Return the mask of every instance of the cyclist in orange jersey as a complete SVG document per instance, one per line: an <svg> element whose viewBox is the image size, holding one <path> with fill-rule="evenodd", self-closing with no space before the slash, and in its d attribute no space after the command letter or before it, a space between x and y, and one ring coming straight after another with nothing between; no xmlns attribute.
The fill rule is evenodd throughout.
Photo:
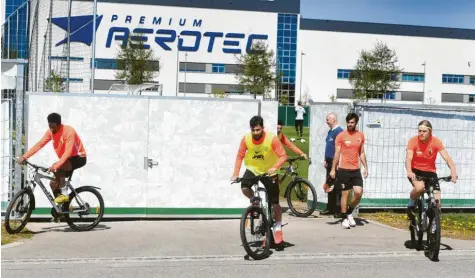
<svg viewBox="0 0 475 278"><path fill-rule="evenodd" d="M68 193L68 189L65 185L65 178L70 175L71 171L83 167L87 162L85 150L81 140L73 127L61 124L61 116L56 113L51 113L47 118L49 128L41 139L29 150L21 157L18 160L19 165L25 160L29 158L45 146L48 142L53 141L53 147L60 161L55 162L47 171L54 172L55 178L55 179L50 182L50 185L54 195L56 197L55 202L59 204L69 201ZM60 172L55 172L57 170L63 170Z"/></svg>
<svg viewBox="0 0 475 278"><path fill-rule="evenodd" d="M338 134L336 138L335 145L335 153L330 174L331 179L337 177L336 186L340 187L342 191L341 202L342 222L341 227L345 229L357 226L352 214L353 210L360 202L363 192L363 181L361 173L359 161L361 161L364 167L363 177L366 179L368 175L368 169L364 147L365 138L362 132L356 130L356 126L359 120L359 116L355 113L350 113L346 116L347 128L348 129ZM348 207L348 201L350 190L353 190L353 197ZM338 165L338 174L336 174L336 168Z"/></svg>
<svg viewBox="0 0 475 278"><path fill-rule="evenodd" d="M262 183L266 188L270 201L273 206L276 223L273 230L274 234L275 243L279 244L283 242L283 238L281 225L282 217L282 210L279 204L279 185L276 172L287 160L287 156L283 147L277 136L270 132L264 131L264 122L262 116L253 116L250 121L251 132L244 136L241 141L238 153L236 157L234 172L231 179L233 182L238 177L243 159L246 169L242 179L249 179L262 174L266 173L272 176ZM248 180L243 180L241 184L241 188L244 195L252 201L254 193Z"/></svg>
<svg viewBox="0 0 475 278"><path fill-rule="evenodd" d="M423 120L418 125L418 135L411 138L408 142L406 153L406 168L407 176L413 187L410 196L407 212L409 219L413 220L415 216L414 213L415 202L424 191L425 188L424 181L419 181L415 179L415 175L428 178L437 178L435 161L439 152L444 160L445 160L451 171L452 181L455 183L457 179L456 167L453 161L442 142L436 137L432 135L432 124L427 120ZM441 208L440 197L440 184L435 184L434 193L435 200L439 209Z"/></svg>

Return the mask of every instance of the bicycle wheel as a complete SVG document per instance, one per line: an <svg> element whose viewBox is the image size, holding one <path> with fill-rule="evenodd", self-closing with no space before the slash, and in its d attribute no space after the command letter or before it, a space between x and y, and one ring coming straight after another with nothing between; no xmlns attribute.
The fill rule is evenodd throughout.
<svg viewBox="0 0 475 278"><path fill-rule="evenodd" d="M84 186L76 189L77 196L73 191L69 196L69 201L62 206L70 213L65 213L65 218L69 226L76 231L88 231L96 227L102 219L104 212L104 202L102 196L95 188L88 186ZM95 196L96 200L90 199ZM83 220L85 224L81 224Z"/></svg>
<svg viewBox="0 0 475 278"><path fill-rule="evenodd" d="M271 231L270 226L267 219L260 208L253 206L249 206L244 212L241 219L240 226L240 233L242 244L245 250L249 256L256 260L260 260L266 258L269 253L271 242ZM246 234L246 229L249 229L251 235L256 239L248 241ZM254 247L257 249L254 252L252 249L250 249Z"/></svg>
<svg viewBox="0 0 475 278"><path fill-rule="evenodd" d="M428 249L428 255L430 260L435 261L439 258L438 257L440 249L441 235L440 216L440 212L438 208L431 208L432 211L430 219L427 233Z"/></svg>
<svg viewBox="0 0 475 278"><path fill-rule="evenodd" d="M301 217L307 217L312 214L315 210L317 205L317 195L315 189L311 184L311 183L304 179L297 179L288 186L286 198L290 209L296 216Z"/></svg>
<svg viewBox="0 0 475 278"><path fill-rule="evenodd" d="M29 220L32 213L32 202L34 202L34 195L32 191L28 188L24 188L15 194L8 206L7 205L5 220L5 228L8 233L11 234L19 233L25 227ZM12 220L16 217L21 218L18 220Z"/></svg>

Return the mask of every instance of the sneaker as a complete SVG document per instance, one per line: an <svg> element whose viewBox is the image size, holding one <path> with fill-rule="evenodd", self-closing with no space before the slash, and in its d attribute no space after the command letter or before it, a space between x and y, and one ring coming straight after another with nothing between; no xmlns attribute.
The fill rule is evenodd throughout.
<svg viewBox="0 0 475 278"><path fill-rule="evenodd" d="M62 194L60 195L55 199L55 203L59 204L64 203L69 201L69 196L67 196Z"/></svg>
<svg viewBox="0 0 475 278"><path fill-rule="evenodd" d="M351 227L355 227L356 225L356 223L354 219L352 214L349 214L347 217L349 224Z"/></svg>
<svg viewBox="0 0 475 278"><path fill-rule="evenodd" d="M277 245L282 243L283 241L283 235L281 230L276 230L274 234L274 241Z"/></svg>
<svg viewBox="0 0 475 278"><path fill-rule="evenodd" d="M350 224L348 219L346 218L342 221L341 226L343 229L350 229Z"/></svg>

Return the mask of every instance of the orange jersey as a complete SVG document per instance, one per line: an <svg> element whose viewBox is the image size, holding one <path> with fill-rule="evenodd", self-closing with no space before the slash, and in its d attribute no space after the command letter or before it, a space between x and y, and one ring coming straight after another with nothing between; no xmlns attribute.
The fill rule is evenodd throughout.
<svg viewBox="0 0 475 278"><path fill-rule="evenodd" d="M362 132L356 131L350 133L346 130L339 134L336 138L335 143L335 147L341 146L340 153L339 164L339 168L344 169L351 170L360 169L360 163L359 165L360 158L361 148L365 141L364 135Z"/></svg>
<svg viewBox="0 0 475 278"><path fill-rule="evenodd" d="M272 141L272 150L279 158L274 168L278 169L286 162L287 156L284 149L276 135ZM234 171L233 176L238 176L239 174L242 162L243 161L247 151L247 147L245 137L243 137L240 143L238 153L236 157ZM253 143L257 145L263 143L267 132L265 132L263 136L257 141L252 138Z"/></svg>
<svg viewBox="0 0 475 278"><path fill-rule="evenodd" d="M417 136L413 136L409 141L407 146L407 150L413 152L413 158L411 164L411 168L417 169L421 171L432 172L436 173L436 168L435 164L437 153L445 149L445 148L441 141L437 137L432 136L427 143L423 143Z"/></svg>
<svg viewBox="0 0 475 278"><path fill-rule="evenodd" d="M53 140L53 147L57 155L60 160L54 165L54 170L58 169L72 156L78 156L86 157L86 152L83 145L81 140L72 126L62 125L56 134L53 134L49 128L39 142L34 145L28 152L23 155L23 159L27 159L32 156L46 145L49 141Z"/></svg>
<svg viewBox="0 0 475 278"><path fill-rule="evenodd" d="M280 135L278 135L278 139L279 138L281 143L286 146L290 149L296 153L300 155L301 155L305 154L289 140L288 139L283 133L280 133Z"/></svg>

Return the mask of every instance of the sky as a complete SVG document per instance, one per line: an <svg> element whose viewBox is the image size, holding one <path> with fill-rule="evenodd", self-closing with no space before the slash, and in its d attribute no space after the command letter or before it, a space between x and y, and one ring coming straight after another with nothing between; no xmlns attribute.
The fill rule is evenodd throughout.
<svg viewBox="0 0 475 278"><path fill-rule="evenodd" d="M444 27L456 28L475 29L475 0L368 0L301 0L301 17L308 18L338 20L383 23L414 25Z"/></svg>

